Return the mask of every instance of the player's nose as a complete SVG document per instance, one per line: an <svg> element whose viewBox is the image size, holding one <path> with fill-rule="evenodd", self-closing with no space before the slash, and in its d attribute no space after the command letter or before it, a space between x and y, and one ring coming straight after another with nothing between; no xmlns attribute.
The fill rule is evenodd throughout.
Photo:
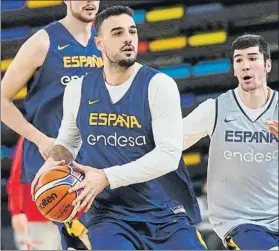
<svg viewBox="0 0 279 251"><path fill-rule="evenodd" d="M243 60L242 65L242 69L245 70L250 69L250 64L249 60Z"/></svg>

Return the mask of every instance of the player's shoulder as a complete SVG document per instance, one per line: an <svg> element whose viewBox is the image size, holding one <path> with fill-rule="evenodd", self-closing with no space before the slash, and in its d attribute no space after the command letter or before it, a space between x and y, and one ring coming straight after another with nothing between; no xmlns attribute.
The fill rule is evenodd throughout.
<svg viewBox="0 0 279 251"><path fill-rule="evenodd" d="M218 97L217 95L216 99L218 102L220 101L224 101L222 100L228 101L228 99L234 96L234 90L227 90L228 91L221 93Z"/></svg>
<svg viewBox="0 0 279 251"><path fill-rule="evenodd" d="M36 50L41 51L47 51L50 45L49 35L48 34L45 29L40 29L31 36L25 43L25 45Z"/></svg>
<svg viewBox="0 0 279 251"><path fill-rule="evenodd" d="M89 70L91 71L89 72L83 76L83 82L89 80L93 80L101 77L102 75L103 77L103 69L104 67L103 66L99 67L95 67Z"/></svg>
<svg viewBox="0 0 279 251"><path fill-rule="evenodd" d="M28 61L28 66L36 68L41 67L43 63L44 62L49 49L50 43L48 35L45 30L39 30L24 42L17 54L17 58L23 58L28 59L26 62Z"/></svg>
<svg viewBox="0 0 279 251"><path fill-rule="evenodd" d="M279 92L277 90L271 89L273 91L274 95L278 102Z"/></svg>
<svg viewBox="0 0 279 251"><path fill-rule="evenodd" d="M201 111L211 111L215 110L216 105L217 101L217 99L215 98L209 98L200 103L196 109L200 112Z"/></svg>
<svg viewBox="0 0 279 251"><path fill-rule="evenodd" d="M272 102L275 102L278 107L279 103L279 92L277 90L271 89L272 93L271 96L272 94Z"/></svg>
<svg viewBox="0 0 279 251"><path fill-rule="evenodd" d="M157 92L164 93L165 96L171 95L175 95L175 96L179 95L179 92L177 84L174 79L166 74L161 72L157 72L151 79L149 83L149 90L150 92L159 93Z"/></svg>
<svg viewBox="0 0 279 251"><path fill-rule="evenodd" d="M93 82L95 87L97 87L98 83L100 83L100 79L102 83L103 79L103 66L102 66L100 67L91 68L90 71L85 74L85 75L78 79L79 85L81 85L82 88L86 88L92 85Z"/></svg>
<svg viewBox="0 0 279 251"><path fill-rule="evenodd" d="M208 98L199 105L200 106L204 107L205 108L210 106L211 108L214 107L218 106L218 103L222 102L224 99L227 103L229 96L230 98L233 94L233 90L229 90L220 94L218 94L214 97L210 97Z"/></svg>
<svg viewBox="0 0 279 251"><path fill-rule="evenodd" d="M151 78L150 83L152 85L157 85L161 87L162 88L166 87L167 88L177 87L177 83L176 82L173 78L166 74L160 71L159 70L152 67L147 66L143 66L147 69L147 71L153 75Z"/></svg>

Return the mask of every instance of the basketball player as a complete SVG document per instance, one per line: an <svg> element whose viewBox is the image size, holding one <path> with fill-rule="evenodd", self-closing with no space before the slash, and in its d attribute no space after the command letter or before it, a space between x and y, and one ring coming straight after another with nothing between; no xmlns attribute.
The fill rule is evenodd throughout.
<svg viewBox="0 0 279 251"><path fill-rule="evenodd" d="M38 176L49 168L55 166L55 161L64 161L70 164L76 156L82 143L82 152L88 153L86 159L82 159L82 164L75 165L85 173L85 179L79 185L74 187L70 192L81 188L85 189L73 204L82 202L78 209L89 208L94 203L87 214L90 218L89 237L91 245L94 249L112 249L116 250L133 249L205 249L199 234L193 224L200 221L200 215L196 198L192 189L188 173L181 158L182 148L182 118L178 88L174 80L166 75L146 66L135 62L138 48L138 36L132 10L128 7L114 6L103 11L96 16L95 24L97 36L94 41L102 54L104 62L104 67L86 75L83 79L74 81L66 88L63 104L63 119L57 141L52 149L49 157L33 181L34 185ZM176 185L180 186L181 190L176 189Z"/></svg>
<svg viewBox="0 0 279 251"><path fill-rule="evenodd" d="M50 24L37 32L26 41L20 49L3 78L1 88L1 120L12 129L25 137L23 145L23 170L21 179L23 183L31 183L35 175L47 156L56 136L57 136L62 117L62 103L65 86L73 79L76 79L90 72L94 68L99 68L102 64L102 60L93 40L95 35L95 29L91 26L99 7L99 1L87 1L65 1L67 8L67 13L66 17L59 21ZM15 106L12 101L17 93L26 83L29 91L25 100L25 108L27 115L27 121Z"/></svg>
<svg viewBox="0 0 279 251"><path fill-rule="evenodd" d="M208 197L210 220L216 232L229 249L261 250L278 249L278 138L268 131L267 121L275 121L270 123L276 125L277 120L277 134L278 132L278 92L269 88L267 84L267 77L271 69L270 49L267 43L260 35L244 35L237 38L232 44L234 76L238 79L238 87L225 93L214 99L208 99L191 113L183 120L184 128L184 149L188 148L205 136L209 135L211 139L209 151L208 172Z"/></svg>

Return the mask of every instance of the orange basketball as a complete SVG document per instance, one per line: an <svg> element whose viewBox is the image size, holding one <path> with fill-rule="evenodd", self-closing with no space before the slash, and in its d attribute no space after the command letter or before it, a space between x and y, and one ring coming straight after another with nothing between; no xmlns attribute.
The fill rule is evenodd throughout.
<svg viewBox="0 0 279 251"><path fill-rule="evenodd" d="M62 223L71 221L73 219L78 218L85 212L82 210L77 213L77 206L79 205L72 206L72 203L77 197L80 193L80 190L70 193L67 191L72 187L79 182L83 181L84 175L76 170L71 166L58 166L53 169L46 172L41 175L35 187L34 195L36 204L39 210L44 216L52 221L60 222Z"/></svg>

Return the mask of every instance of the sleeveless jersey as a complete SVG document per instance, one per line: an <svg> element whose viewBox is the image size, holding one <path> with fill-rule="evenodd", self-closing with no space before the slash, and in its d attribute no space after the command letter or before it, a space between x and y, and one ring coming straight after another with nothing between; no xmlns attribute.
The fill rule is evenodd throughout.
<svg viewBox="0 0 279 251"><path fill-rule="evenodd" d="M155 146L153 135L151 115L148 98L148 87L151 79L159 72L146 66L142 66L136 75L129 89L117 103L113 104L111 100L103 78L103 68L96 69L94 73L86 75L83 79L81 90L81 100L77 117L77 126L80 132L83 143L82 147L83 151L87 157L83 159L83 164L102 169L117 165L122 165L136 160L153 150ZM98 195L91 208L91 211L94 218L93 222L101 221L110 218L139 222L152 222L156 223L169 222L180 217L184 217L188 216L194 223L200 222L200 214L198 205L191 184L187 170L181 157L178 169L159 178L150 181L112 189L106 188L103 192Z"/></svg>
<svg viewBox="0 0 279 251"><path fill-rule="evenodd" d="M28 84L28 93L24 102L27 120L33 124L37 128L45 134L50 137L56 138L59 130L62 118L62 105L65 86L72 80L80 77L92 71L93 68L101 67L103 63L99 53L94 42L95 30L92 26L92 35L86 47L82 46L68 31L60 22L53 22L44 28L49 35L50 45L46 58L42 66L38 70L31 81ZM25 139L23 150L23 162L25 173L27 177L22 176L22 182L27 183L31 182L39 168L43 165L44 161L40 154L36 145Z"/></svg>
<svg viewBox="0 0 279 251"><path fill-rule="evenodd" d="M278 231L278 140L268 129L265 123L268 120L278 120L278 92L274 91L273 95L265 111L254 121L249 118L242 109L233 91L228 91L217 98L217 113L216 126L211 139L209 152L208 175L208 197L210 220L215 230L220 238L224 238L225 234L232 228L241 224L249 223L264 226L273 231Z"/></svg>

